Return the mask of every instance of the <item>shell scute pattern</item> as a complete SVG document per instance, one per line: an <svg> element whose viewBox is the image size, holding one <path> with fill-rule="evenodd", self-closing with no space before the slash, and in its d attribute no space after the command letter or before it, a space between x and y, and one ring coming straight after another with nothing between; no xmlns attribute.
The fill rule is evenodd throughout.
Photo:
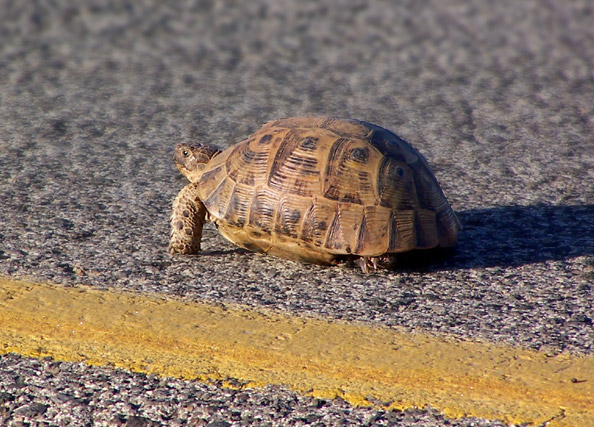
<svg viewBox="0 0 594 427"><path fill-rule="evenodd" d="M288 258L324 263L332 262L338 255L353 255L367 257L439 246L452 246L455 242L460 225L423 156L405 141L387 130L367 122L321 117L300 117L269 122L253 135L211 158L195 180L199 198L225 237L242 247Z"/></svg>
<svg viewBox="0 0 594 427"><path fill-rule="evenodd" d="M254 191L253 187L238 183L235 183L228 202L224 217L231 226L242 227L248 222L248 214Z"/></svg>
<svg viewBox="0 0 594 427"><path fill-rule="evenodd" d="M273 228L275 217L275 207L277 200L277 194L274 192L266 188L260 188L253 197L250 209L249 219L248 223L266 233L270 233Z"/></svg>
<svg viewBox="0 0 594 427"><path fill-rule="evenodd" d="M390 236L391 214L391 210L381 206L366 206L363 215L357 237L357 245L355 248L355 253L388 253L390 240L385 238L385 236Z"/></svg>
<svg viewBox="0 0 594 427"><path fill-rule="evenodd" d="M268 185L269 187L282 193L289 193L305 197L311 197L315 194L319 194L320 190L320 173L318 164L319 160L315 147L312 148L314 139L305 132L301 130L291 130L287 131L274 156L271 162L268 174ZM305 141L305 149L303 146Z"/></svg>
<svg viewBox="0 0 594 427"><path fill-rule="evenodd" d="M326 238L327 231L334 214L334 205L325 203L323 201L319 202L315 197L313 201L307 209L302 220L301 239L306 242L311 243L313 246L320 247L324 246Z"/></svg>
<svg viewBox="0 0 594 427"><path fill-rule="evenodd" d="M276 210L275 225L274 231L280 235L284 235L291 238L297 239L299 236L301 225L301 217L303 204L301 200L288 196L283 196L279 202Z"/></svg>

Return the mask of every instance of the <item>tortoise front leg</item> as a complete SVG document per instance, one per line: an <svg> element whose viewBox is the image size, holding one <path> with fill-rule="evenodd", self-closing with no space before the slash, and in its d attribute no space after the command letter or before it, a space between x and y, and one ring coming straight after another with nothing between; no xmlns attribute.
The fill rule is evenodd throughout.
<svg viewBox="0 0 594 427"><path fill-rule="evenodd" d="M197 183L190 183L183 188L174 200L170 222L171 226L171 234L169 246L169 250L171 254L193 254L199 252L203 226L205 221L206 209L204 205L198 198Z"/></svg>

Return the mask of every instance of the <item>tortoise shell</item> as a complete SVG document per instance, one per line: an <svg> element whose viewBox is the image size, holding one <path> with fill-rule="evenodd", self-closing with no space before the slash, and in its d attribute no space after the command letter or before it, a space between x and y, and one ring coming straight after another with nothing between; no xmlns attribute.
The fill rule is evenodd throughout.
<svg viewBox="0 0 594 427"><path fill-rule="evenodd" d="M199 173L189 179L196 183L198 196L223 236L240 247L290 259L327 264L344 255L371 257L417 249L454 246L460 224L423 156L409 144L388 130L366 122L323 117L301 117L274 121L266 124L251 136L214 156Z"/></svg>

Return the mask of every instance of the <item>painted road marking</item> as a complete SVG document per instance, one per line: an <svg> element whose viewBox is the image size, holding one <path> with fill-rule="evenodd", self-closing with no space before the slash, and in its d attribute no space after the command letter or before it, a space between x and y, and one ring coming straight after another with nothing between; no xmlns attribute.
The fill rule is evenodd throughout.
<svg viewBox="0 0 594 427"><path fill-rule="evenodd" d="M542 423L551 419L551 425L594 426L594 356L553 355L506 346L464 341L349 323L281 315L277 313L253 311L245 308L192 303L163 297L97 290L82 286L70 287L0 279L0 354L12 352L35 357L50 357L63 361L82 361L95 365L119 367L133 371L202 381L236 379L250 387L281 384L300 392L323 398L341 397L355 405L378 405L393 409L430 406L450 417L473 416L516 423Z"/></svg>

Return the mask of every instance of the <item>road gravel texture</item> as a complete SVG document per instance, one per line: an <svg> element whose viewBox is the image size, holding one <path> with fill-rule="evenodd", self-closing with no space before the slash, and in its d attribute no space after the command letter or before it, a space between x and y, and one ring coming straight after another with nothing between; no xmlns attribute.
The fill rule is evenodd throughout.
<svg viewBox="0 0 594 427"><path fill-rule="evenodd" d="M142 293L156 292L193 300L242 304L301 315L343 319L523 346L552 353L593 354L594 341L594 6L588 1L497 2L431 1L176 1L21 2L0 0L0 274L67 284L81 283ZM171 202L186 180L173 168L172 151L177 142L197 141L226 147L244 138L266 121L282 117L316 114L358 118L393 130L425 154L463 226L456 251L430 260L406 256L397 270L364 275L354 268L307 265L254 254L234 247L207 225L200 256L170 256L167 251ZM425 425L500 425L486 420L444 420L430 410L386 415L372 409L354 409L339 401L317 402L282 389L235 392L218 387L72 364L59 364L8 355L0 358L0 421L16 423L28 420L66 426L61 417L72 413L82 425L120 423L131 425L168 424L175 406L192 404L196 423L245 424L244 412L273 425L334 424ZM112 403L76 410L81 402L104 402L102 393L108 393ZM149 389L145 404L131 400Z"/></svg>

